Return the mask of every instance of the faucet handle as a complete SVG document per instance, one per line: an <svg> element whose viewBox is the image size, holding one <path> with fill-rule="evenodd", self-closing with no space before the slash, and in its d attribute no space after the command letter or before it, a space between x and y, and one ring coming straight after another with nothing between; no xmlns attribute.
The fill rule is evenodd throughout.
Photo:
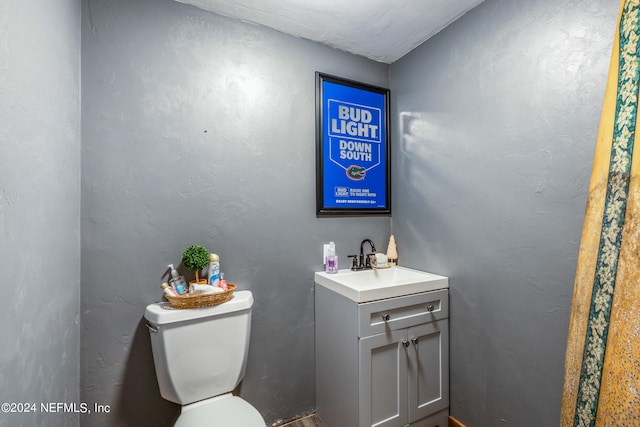
<svg viewBox="0 0 640 427"><path fill-rule="evenodd" d="M348 258L353 258L351 269L352 270L357 270L358 268L358 255L348 255Z"/></svg>
<svg viewBox="0 0 640 427"><path fill-rule="evenodd" d="M375 253L368 253L365 258L365 263L364 267L367 268L371 268L372 266L372 262L371 264L372 258L374 255L375 257Z"/></svg>

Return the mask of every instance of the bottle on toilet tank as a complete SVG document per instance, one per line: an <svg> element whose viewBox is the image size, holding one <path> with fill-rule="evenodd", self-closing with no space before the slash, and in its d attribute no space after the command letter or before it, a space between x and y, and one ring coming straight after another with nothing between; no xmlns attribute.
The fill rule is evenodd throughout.
<svg viewBox="0 0 640 427"><path fill-rule="evenodd" d="M228 290L228 284L226 280L224 278L224 273L221 272L220 274L219 287L224 290Z"/></svg>
<svg viewBox="0 0 640 427"><path fill-rule="evenodd" d="M210 259L208 277L208 284L212 286L219 287L220 273L220 268L219 257L217 254L211 253L210 255Z"/></svg>
<svg viewBox="0 0 640 427"><path fill-rule="evenodd" d="M168 267L171 271L171 278L169 282L170 286L180 295L185 295L188 291L188 287L184 277L179 275L173 264L169 264Z"/></svg>
<svg viewBox="0 0 640 427"><path fill-rule="evenodd" d="M172 296L177 296L179 295L173 287L169 286L169 284L165 282L163 283L162 283L160 287L162 288L165 294Z"/></svg>

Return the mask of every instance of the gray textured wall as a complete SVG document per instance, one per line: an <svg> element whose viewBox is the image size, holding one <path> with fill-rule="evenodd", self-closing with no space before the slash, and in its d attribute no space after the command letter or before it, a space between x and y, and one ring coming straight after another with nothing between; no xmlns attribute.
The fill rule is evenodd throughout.
<svg viewBox="0 0 640 427"><path fill-rule="evenodd" d="M575 268L594 149L619 3L606 0L489 0L391 67L392 103L396 120L394 170L394 214L392 225L403 264L451 276L451 414L470 426L557 426L560 412L564 355Z"/></svg>
<svg viewBox="0 0 640 427"><path fill-rule="evenodd" d="M160 284L167 263L179 263L181 252L190 244L201 243L221 256L221 267L229 281L254 292L255 301L248 369L239 394L258 408L268 422L292 416L315 408L314 381L313 272L321 268L322 244L334 239L343 262L366 236L385 248L391 226L389 218L316 219L315 214L315 70L387 86L388 66L258 27L222 18L170 0L84 0L83 7L82 72L83 98L82 151L82 399L112 405L110 415L82 417L83 425L169 426L178 413L178 406L162 400L157 389L148 333L141 320L146 305L161 298Z"/></svg>
<svg viewBox="0 0 640 427"><path fill-rule="evenodd" d="M56 402L79 402L79 329L80 259L80 2L75 0L49 1L3 0L0 4L0 187L0 258L2 262L2 298L0 302L1 345L0 358L0 402L36 403L37 413L19 414L0 413L0 426L78 426L78 416L74 413L43 414L39 403Z"/></svg>

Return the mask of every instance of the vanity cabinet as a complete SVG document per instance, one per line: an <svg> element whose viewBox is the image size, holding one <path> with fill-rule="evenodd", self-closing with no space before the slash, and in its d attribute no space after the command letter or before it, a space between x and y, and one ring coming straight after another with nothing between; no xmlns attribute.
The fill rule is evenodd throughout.
<svg viewBox="0 0 640 427"><path fill-rule="evenodd" d="M449 344L448 325L448 288L370 302L357 303L316 283L316 400L318 414L326 427L446 427L448 423Z"/></svg>

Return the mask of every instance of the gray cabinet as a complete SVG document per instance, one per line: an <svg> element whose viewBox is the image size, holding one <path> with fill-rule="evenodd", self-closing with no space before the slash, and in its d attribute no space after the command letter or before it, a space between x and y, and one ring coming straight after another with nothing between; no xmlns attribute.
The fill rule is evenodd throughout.
<svg viewBox="0 0 640 427"><path fill-rule="evenodd" d="M448 293L446 289L359 304L316 284L316 397L318 414L327 427L423 427L448 426Z"/></svg>

